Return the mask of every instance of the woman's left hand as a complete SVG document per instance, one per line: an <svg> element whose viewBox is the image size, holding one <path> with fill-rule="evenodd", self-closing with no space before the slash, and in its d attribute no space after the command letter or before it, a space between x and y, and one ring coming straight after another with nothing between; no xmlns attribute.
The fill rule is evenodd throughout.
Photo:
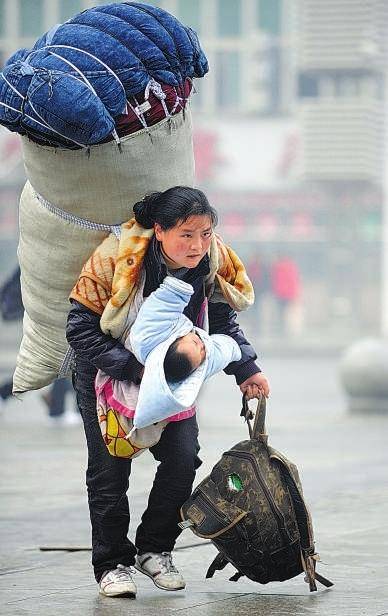
<svg viewBox="0 0 388 616"><path fill-rule="evenodd" d="M267 378L260 372L253 375L239 385L241 392L246 395L247 400L259 397L259 394L263 395L267 398L269 397L270 389L269 384Z"/></svg>

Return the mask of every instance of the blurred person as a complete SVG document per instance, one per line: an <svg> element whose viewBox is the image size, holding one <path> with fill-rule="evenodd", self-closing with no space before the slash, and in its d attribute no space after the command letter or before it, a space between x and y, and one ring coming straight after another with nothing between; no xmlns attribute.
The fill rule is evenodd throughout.
<svg viewBox="0 0 388 616"><path fill-rule="evenodd" d="M296 304L300 297L301 287L299 270L297 264L291 257L281 255L272 263L270 272L271 290L277 305L278 313L276 332L279 335L289 334L290 330L288 323L290 309Z"/></svg>
<svg viewBox="0 0 388 616"><path fill-rule="evenodd" d="M0 412L3 408L5 403L12 395L13 382L12 379L10 379L3 381L0 385Z"/></svg>
<svg viewBox="0 0 388 616"><path fill-rule="evenodd" d="M68 426L81 424L82 420L76 402L73 388L70 379L65 377L66 378L59 378L54 381L48 390L41 394L41 398L47 407L48 413L47 417L49 424L54 427L59 426ZM66 409L66 403L67 395L70 395L73 408Z"/></svg>
<svg viewBox="0 0 388 616"><path fill-rule="evenodd" d="M10 276L4 282L0 289L0 308L1 316L4 321L15 321L23 319L24 309L21 292L20 269L19 264L12 272Z"/></svg>
<svg viewBox="0 0 388 616"><path fill-rule="evenodd" d="M251 310L248 315L253 322L255 333L264 333L266 318L265 320L264 308L268 294L271 292L270 273L268 265L265 259L256 253L253 253L246 265L248 275L253 285L255 293L255 299L254 310Z"/></svg>
<svg viewBox="0 0 388 616"><path fill-rule="evenodd" d="M0 289L0 311L2 319L7 322L22 320L24 310L21 293L20 276L20 268L18 265L12 272L2 285ZM0 384L0 409L2 408L7 400L12 397L13 382L11 377Z"/></svg>
<svg viewBox="0 0 388 616"><path fill-rule="evenodd" d="M66 394L73 391L72 387L68 379L57 379L52 385L50 389L41 396L48 408L48 419L55 425L59 422L64 425L72 425L80 422L80 417L76 406L77 412L66 412L65 405ZM22 299L20 277L20 268L18 264L0 288L0 310L2 319L7 322L23 320L24 308ZM3 407L6 401L12 397L13 383L12 378L8 378L4 382L0 384L0 407Z"/></svg>

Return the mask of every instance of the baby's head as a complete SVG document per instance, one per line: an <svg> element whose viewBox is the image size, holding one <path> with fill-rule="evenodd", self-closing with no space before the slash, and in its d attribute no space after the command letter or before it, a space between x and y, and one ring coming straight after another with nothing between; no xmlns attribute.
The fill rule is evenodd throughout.
<svg viewBox="0 0 388 616"><path fill-rule="evenodd" d="M164 361L164 369L166 380L170 382L179 382L185 379L194 371L198 368L200 364L204 361L206 354L205 346L200 337L193 331L184 336L180 337L171 344L166 354Z"/></svg>

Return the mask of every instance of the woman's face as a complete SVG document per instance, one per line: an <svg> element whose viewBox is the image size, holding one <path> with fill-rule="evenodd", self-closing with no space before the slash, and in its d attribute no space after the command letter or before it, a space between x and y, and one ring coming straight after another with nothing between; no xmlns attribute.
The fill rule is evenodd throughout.
<svg viewBox="0 0 388 616"><path fill-rule="evenodd" d="M161 242L164 253L180 267L195 268L208 251L213 233L211 220L209 216L203 215L190 216L185 222L179 222L172 228L167 230L163 230L158 223L155 223L155 233L157 240Z"/></svg>

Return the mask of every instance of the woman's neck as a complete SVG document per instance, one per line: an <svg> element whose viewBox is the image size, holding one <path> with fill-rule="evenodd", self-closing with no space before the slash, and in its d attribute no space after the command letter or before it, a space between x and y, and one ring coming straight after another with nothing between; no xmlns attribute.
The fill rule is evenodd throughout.
<svg viewBox="0 0 388 616"><path fill-rule="evenodd" d="M166 263L168 269L173 270L179 269L183 266L181 266L171 259L165 252L161 243L160 244L161 253Z"/></svg>

